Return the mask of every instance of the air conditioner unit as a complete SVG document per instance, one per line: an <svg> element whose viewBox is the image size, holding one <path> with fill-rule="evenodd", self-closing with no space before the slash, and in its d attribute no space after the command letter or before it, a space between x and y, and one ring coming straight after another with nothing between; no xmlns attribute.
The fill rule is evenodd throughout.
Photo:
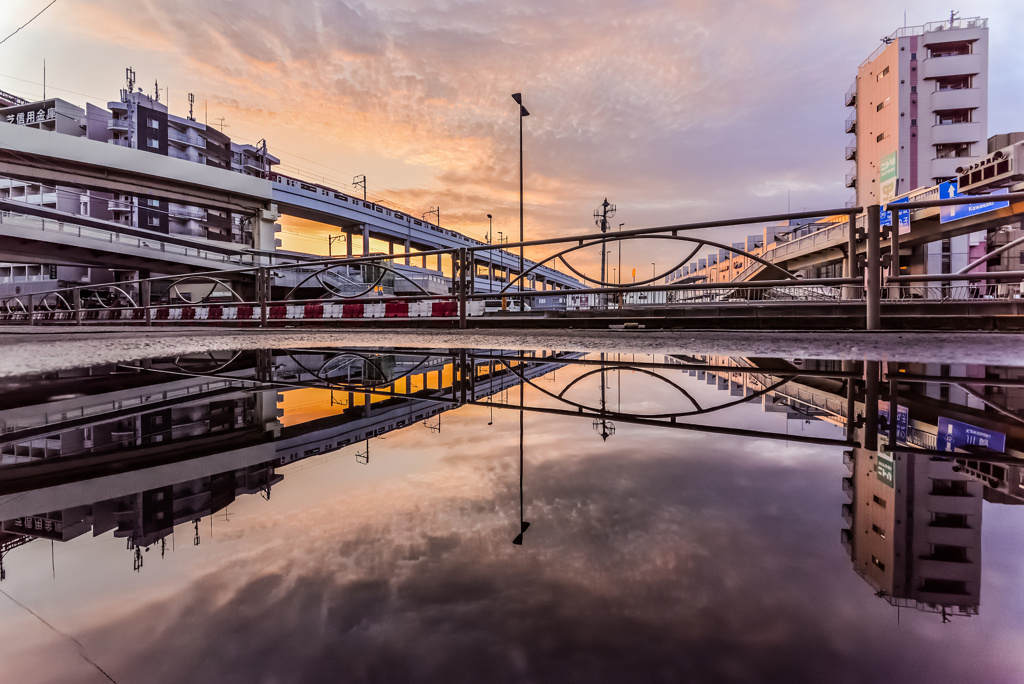
<svg viewBox="0 0 1024 684"><path fill-rule="evenodd" d="M986 193L998 188L1011 186L1024 180L1024 141L996 151L968 165L956 169L959 194L975 194Z"/></svg>

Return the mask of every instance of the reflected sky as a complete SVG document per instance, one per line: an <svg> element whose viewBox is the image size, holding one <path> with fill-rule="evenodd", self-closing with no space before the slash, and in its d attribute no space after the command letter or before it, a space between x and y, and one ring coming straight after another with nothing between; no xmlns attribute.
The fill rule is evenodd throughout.
<svg viewBox="0 0 1024 684"><path fill-rule="evenodd" d="M43 539L10 552L0 616L6 636L0 648L10 682L108 682L89 659L117 682L267 682L404 681L593 682L959 681L1018 682L1023 669L1021 618L1019 508L986 503L980 614L943 623L935 614L894 608L852 570L841 540L843 448L617 424L614 436L603 442L588 419L527 412L525 419L524 517L532 523L521 547L511 543L519 528L519 412L485 407L464 406L443 414L440 432L418 423L372 440L370 464L356 463L357 444L280 467L284 478L268 499L245 495L199 525L177 525L161 559L159 543L150 547L138 573L123 539L85 535L52 548ZM703 422L842 439L842 427L765 412L756 401L731 408ZM627 371L621 379L623 404L631 411L678 405L675 389ZM726 403L729 394L685 374L674 377L701 403ZM535 383L559 388L588 369L566 366ZM528 385L524 403L542 406L551 399ZM507 400L518 404L518 388L511 388Z"/></svg>

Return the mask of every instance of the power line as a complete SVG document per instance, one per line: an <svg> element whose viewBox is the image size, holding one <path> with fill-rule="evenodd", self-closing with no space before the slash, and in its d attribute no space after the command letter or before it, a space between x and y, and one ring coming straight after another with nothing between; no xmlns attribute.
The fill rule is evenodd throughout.
<svg viewBox="0 0 1024 684"><path fill-rule="evenodd" d="M27 26L44 12L52 6L58 0L51 0L51 2L39 12L12 33L0 41L0 45L1 45L21 30Z"/></svg>

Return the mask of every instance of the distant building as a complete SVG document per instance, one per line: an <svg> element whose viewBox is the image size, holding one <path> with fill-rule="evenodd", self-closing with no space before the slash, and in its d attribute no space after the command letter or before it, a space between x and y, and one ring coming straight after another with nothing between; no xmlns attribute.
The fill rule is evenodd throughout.
<svg viewBox="0 0 1024 684"><path fill-rule="evenodd" d="M987 154L988 84L988 29L987 18L960 18L897 29L860 65L855 83L847 93L845 103L854 110L846 122L846 131L856 135L846 150L847 159L856 162L847 177L847 186L856 189L854 204L864 206L885 202L915 188L932 186L955 177L957 166Z"/></svg>

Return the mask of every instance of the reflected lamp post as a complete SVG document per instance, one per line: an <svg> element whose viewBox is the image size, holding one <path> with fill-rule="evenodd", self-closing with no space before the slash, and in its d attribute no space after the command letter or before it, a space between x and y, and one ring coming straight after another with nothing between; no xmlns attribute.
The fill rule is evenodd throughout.
<svg viewBox="0 0 1024 684"><path fill-rule="evenodd" d="M530 114L526 107L522 104L522 97L521 93L515 93L511 95L519 108L519 175L520 197L520 220L519 243L524 242L524 202L523 147L523 119ZM519 285L518 289L521 293L523 287L524 255L522 246L520 243L519 254ZM523 299L520 297L520 308L523 308Z"/></svg>
<svg viewBox="0 0 1024 684"><path fill-rule="evenodd" d="M489 269L488 276L489 286L488 291L493 293L493 250L488 250ZM493 234L493 226L492 215L488 213L487 217L489 221L489 228L487 236L488 245L491 245Z"/></svg>

